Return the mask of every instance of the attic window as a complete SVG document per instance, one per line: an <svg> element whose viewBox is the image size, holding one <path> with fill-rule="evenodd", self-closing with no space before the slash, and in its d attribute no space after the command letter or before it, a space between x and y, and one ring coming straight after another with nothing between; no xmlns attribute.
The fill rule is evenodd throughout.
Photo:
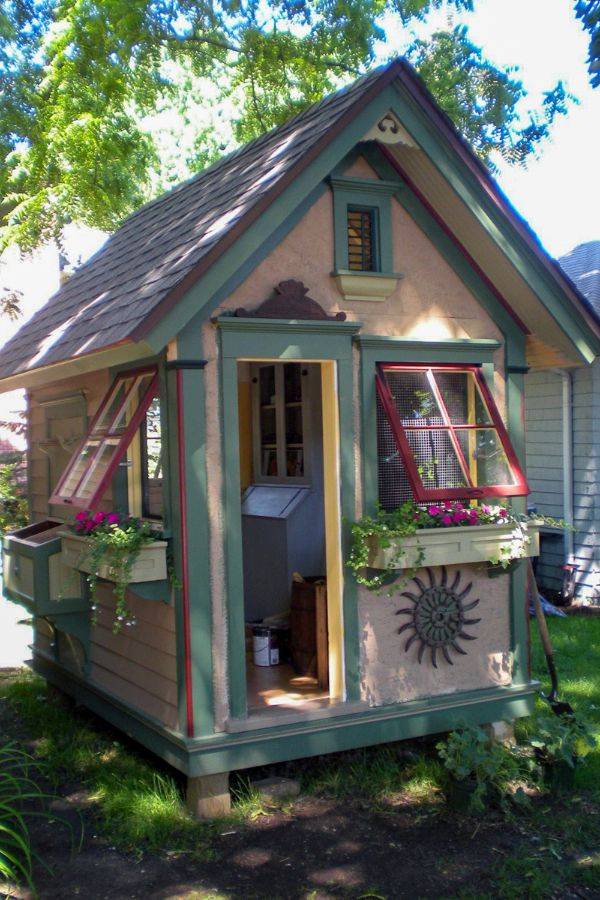
<svg viewBox="0 0 600 900"><path fill-rule="evenodd" d="M118 465L141 424L152 401L158 395L158 379L155 367L121 373L117 376L104 397L84 439L74 452L50 499L50 503L65 504L83 508L91 508L97 505L108 485Z"/></svg>
<svg viewBox="0 0 600 900"><path fill-rule="evenodd" d="M440 366L379 364L376 379L378 399L379 486L381 505L389 510L410 496L419 502L447 499L473 499L490 496L508 497L526 495L529 489L495 403L478 366Z"/></svg>
<svg viewBox="0 0 600 900"><path fill-rule="evenodd" d="M347 216L348 268L353 271L376 271L377 267L375 213L375 209L356 208L348 207Z"/></svg>

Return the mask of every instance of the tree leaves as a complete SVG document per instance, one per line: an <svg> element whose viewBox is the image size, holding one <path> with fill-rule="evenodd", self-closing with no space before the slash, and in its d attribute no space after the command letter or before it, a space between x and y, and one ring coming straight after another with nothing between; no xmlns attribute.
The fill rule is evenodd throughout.
<svg viewBox="0 0 600 900"><path fill-rule="evenodd" d="M279 124L368 69L373 64L376 43L387 39L381 22L411 22L442 6L442 0L275 0L266 5L254 0L8 0L0 0L0 191L3 198L0 247L17 242L25 251L51 239L58 240L65 224L72 221L111 231L129 213L178 175L167 173L145 121L160 109L185 107L184 79L197 86L204 79L219 83L219 102L230 107L234 142L244 142ZM550 92L542 114L522 122L520 107L526 92L521 82L495 67L468 38L465 28L456 28L413 43L409 55L436 98L483 159L489 162L496 153L511 162L523 162L547 136L554 117L565 112L568 97L560 84ZM205 122L196 124L191 114L178 127L196 129L197 139L187 165L192 171L212 160L220 148ZM448 9L470 10L473 0L447 0Z"/></svg>

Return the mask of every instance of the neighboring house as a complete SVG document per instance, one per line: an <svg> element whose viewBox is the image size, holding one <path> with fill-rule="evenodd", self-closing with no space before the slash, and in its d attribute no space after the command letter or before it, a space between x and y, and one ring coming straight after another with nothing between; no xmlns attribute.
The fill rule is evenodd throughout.
<svg viewBox="0 0 600 900"><path fill-rule="evenodd" d="M576 531L544 530L537 572L541 587L558 591L562 584L564 564L576 564L576 597L595 602L600 596L600 366L597 362L592 365L570 369L542 368L530 372L526 378L526 439L527 469L532 493L529 500L540 512L572 523ZM600 241L592 241L578 246L557 261L573 283L586 298L594 312L600 316Z"/></svg>
<svg viewBox="0 0 600 900"><path fill-rule="evenodd" d="M0 362L0 389L27 388L32 512L37 524L24 534L5 539L6 594L28 606L35 616L34 669L188 775L190 806L203 815L228 806L228 771L436 732L466 721L485 723L514 719L532 710L537 687L530 681L524 562L492 579L484 562L499 552L503 525L447 529L420 536L428 549L404 596L372 593L353 579L346 565L350 522L381 505L390 510L411 496L420 502L511 497L516 510L525 510L523 379L528 366L589 367L600 351L600 325L574 287L549 258L404 60L397 60L336 93L137 211L4 348ZM86 583L76 575L85 562L61 527L78 510L116 508L158 523L168 543L149 547L148 569L135 568L128 599L137 623L113 634L115 603L108 570L100 584L96 624L91 619ZM283 655L289 634L292 660L276 666L272 637ZM165 577L168 550L177 576L174 585ZM298 583L297 572L318 581Z"/></svg>

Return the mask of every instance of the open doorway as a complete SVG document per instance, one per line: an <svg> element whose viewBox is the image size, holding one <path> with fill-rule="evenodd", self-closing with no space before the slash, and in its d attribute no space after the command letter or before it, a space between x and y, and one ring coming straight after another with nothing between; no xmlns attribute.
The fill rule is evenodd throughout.
<svg viewBox="0 0 600 900"><path fill-rule="evenodd" d="M300 710L328 704L330 697L330 612L328 608L325 518L325 480L322 367L319 363L256 361L238 363L239 438L242 503L242 533L247 704L250 715L267 709Z"/></svg>

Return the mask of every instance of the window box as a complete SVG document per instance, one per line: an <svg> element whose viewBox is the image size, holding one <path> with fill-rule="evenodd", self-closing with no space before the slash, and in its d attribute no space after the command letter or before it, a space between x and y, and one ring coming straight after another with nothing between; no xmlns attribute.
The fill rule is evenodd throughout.
<svg viewBox="0 0 600 900"><path fill-rule="evenodd" d="M515 525L509 523L484 525L448 527L418 530L414 535L392 539L390 547L381 548L376 538L372 538L372 555L370 566L376 569L401 569L418 567L479 563L501 558L503 547L510 546L514 539ZM527 541L524 551L524 557L539 555L539 524L528 524L523 526L527 533Z"/></svg>
<svg viewBox="0 0 600 900"><path fill-rule="evenodd" d="M142 547L133 563L130 576L130 583L161 581L167 579L167 566L166 555L167 541L157 540ZM88 549L89 543L87 538L70 532L61 531L62 543L61 556L64 564L72 569L88 573L92 573L92 567L88 557ZM109 561L99 566L98 577L110 581L115 580Z"/></svg>
<svg viewBox="0 0 600 900"><path fill-rule="evenodd" d="M22 605L33 615L40 616L77 612L86 609L87 605L80 595L78 579L73 583L72 570L65 567L61 554L61 530L64 524L55 520L46 520L25 527L5 536L2 540L4 594L6 598Z"/></svg>

